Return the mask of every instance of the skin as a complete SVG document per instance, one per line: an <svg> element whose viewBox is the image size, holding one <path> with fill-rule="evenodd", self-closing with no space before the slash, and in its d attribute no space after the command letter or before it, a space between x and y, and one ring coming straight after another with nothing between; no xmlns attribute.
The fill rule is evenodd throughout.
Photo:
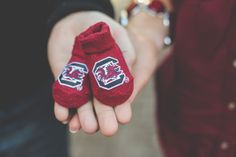
<svg viewBox="0 0 236 157"><path fill-rule="evenodd" d="M162 41L168 30L161 24L162 20L158 17L154 17L141 13L130 20L130 24L126 29L121 26L114 20L102 13L94 11L84 11L71 14L59 21L53 28L49 39L48 48L48 57L51 68L56 79L59 74L68 61L71 56L71 50L75 36L82 32L91 25L97 22L102 21L106 22L110 27L113 36L123 53L125 59L135 79L134 84L134 90L132 95L128 101L113 108L103 104L94 98L83 106L77 109L77 112L73 115L69 115L69 110L55 102L54 109L56 119L64 124L68 125L70 132L75 133L81 130L89 134L93 134L99 130L104 136L112 136L117 132L119 124L126 124L130 121L132 116L131 105L134 99L151 77L159 63L158 58L160 60L160 50L163 42Z"/></svg>

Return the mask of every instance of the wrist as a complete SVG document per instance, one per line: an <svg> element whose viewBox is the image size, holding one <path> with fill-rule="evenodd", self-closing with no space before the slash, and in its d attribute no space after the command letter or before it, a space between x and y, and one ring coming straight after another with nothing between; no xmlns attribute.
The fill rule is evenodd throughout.
<svg viewBox="0 0 236 157"><path fill-rule="evenodd" d="M142 1L144 2L136 1L138 2L133 1L126 9L121 11L120 17L120 21L121 25L126 26L124 27L129 26L133 23L137 24L144 23L140 25L143 25L142 29L147 29L154 30L153 28L149 29L149 23L150 23L154 23L153 21L156 21L157 18L158 20L158 24L153 24L157 26L156 29L161 28L159 27L164 27L164 30L168 30L160 33L163 38L158 41L162 41L157 44L158 45L162 44L161 48L162 46L161 50L171 45L172 44L172 40L169 33L170 21L170 17L169 13L162 2L159 0L153 0L147 4L146 1ZM153 33L151 36L149 31L148 37L155 38L157 37L153 37ZM150 22L150 19L154 19L153 20L152 22ZM143 30L140 32L147 32L146 30L144 31ZM137 22L132 22L134 21L139 21ZM159 22L159 21L163 21L161 22Z"/></svg>

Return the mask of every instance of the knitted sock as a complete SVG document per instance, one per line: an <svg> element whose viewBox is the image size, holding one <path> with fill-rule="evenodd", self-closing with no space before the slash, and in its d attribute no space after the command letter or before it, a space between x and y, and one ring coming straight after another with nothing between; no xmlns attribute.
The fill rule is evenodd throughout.
<svg viewBox="0 0 236 157"><path fill-rule="evenodd" d="M127 100L131 96L133 89L133 78L123 57L121 50L115 42L111 35L110 30L108 25L102 22L100 22L90 27L85 31L79 35L79 40L81 45L81 49L83 50L86 55L86 63L89 69L90 82L93 94L99 101L107 105L111 106L115 106L121 104Z"/></svg>
<svg viewBox="0 0 236 157"><path fill-rule="evenodd" d="M88 69L85 63L85 60L84 55L80 49L80 46L78 41L78 37L76 37L72 52L72 56L60 75L53 85L53 96L56 102L65 107L70 108L77 108L81 106L87 102L91 98L90 93L88 75Z"/></svg>

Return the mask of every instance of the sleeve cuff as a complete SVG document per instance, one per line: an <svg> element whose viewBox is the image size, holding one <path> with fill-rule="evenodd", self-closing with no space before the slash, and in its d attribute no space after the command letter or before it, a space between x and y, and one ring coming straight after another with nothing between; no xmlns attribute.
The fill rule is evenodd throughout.
<svg viewBox="0 0 236 157"><path fill-rule="evenodd" d="M97 4L93 3L95 2L88 2L84 1L77 2L79 1L70 2L66 1L68 2L64 2L60 3L52 13L47 22L50 30L54 25L56 23L61 19L71 13L79 11L92 10L94 10L102 12L113 18L114 18L114 11L112 5L109 3L108 5L104 6Z"/></svg>

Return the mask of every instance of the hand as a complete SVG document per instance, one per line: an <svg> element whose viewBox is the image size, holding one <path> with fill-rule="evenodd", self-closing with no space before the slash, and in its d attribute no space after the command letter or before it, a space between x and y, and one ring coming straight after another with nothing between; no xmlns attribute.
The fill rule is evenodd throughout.
<svg viewBox="0 0 236 157"><path fill-rule="evenodd" d="M51 33L48 45L48 56L51 68L56 79L58 76L71 57L71 52L73 45L75 37L90 26L97 22L102 21L106 22L110 27L113 36L123 52L124 57L131 71L135 60L135 55L134 50L127 34L126 30L113 20L109 17L101 13L93 11L86 11L84 12L78 12L70 15L64 18L55 25ZM55 102L54 109L55 115L57 119L63 123L68 123L71 132L77 132L82 128L85 132L90 134L95 133L99 128L103 135L109 136L114 135L118 128L118 123L124 124L129 122L131 118L131 103L134 96L132 96L128 101L114 108L104 105L94 98L93 101L90 101L84 105L77 109L77 111L74 115L70 116L69 114L69 110ZM135 95L135 91L133 95Z"/></svg>
<svg viewBox="0 0 236 157"><path fill-rule="evenodd" d="M164 38L168 33L168 27L164 26L162 18L159 16L151 16L144 12L141 12L136 15L130 18L129 20L129 24L127 27L128 32L131 40L134 46L136 55L136 60L135 64L133 68L133 72L135 77L136 85L136 91L140 91L142 88L148 81L152 76L152 75L160 64L170 55L172 47L169 47L162 51L161 50L164 44ZM171 11L173 7L169 4L171 4L169 0L162 0L163 2L166 6L167 10Z"/></svg>

